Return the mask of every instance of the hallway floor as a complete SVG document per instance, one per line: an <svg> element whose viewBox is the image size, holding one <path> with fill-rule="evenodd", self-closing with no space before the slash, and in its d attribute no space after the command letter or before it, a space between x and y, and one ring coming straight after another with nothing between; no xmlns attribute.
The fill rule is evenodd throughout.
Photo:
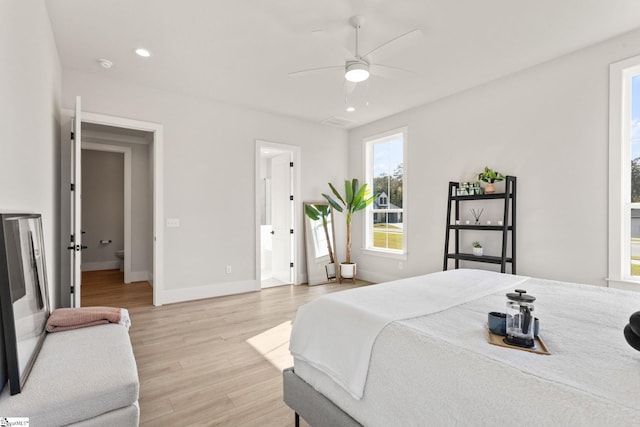
<svg viewBox="0 0 640 427"><path fill-rule="evenodd" d="M81 306L110 306L121 307L129 309L139 307L151 307L153 303L153 289L150 283L146 281L139 282L135 282L128 284L124 284L124 273L118 270L102 270L94 271L82 272L81 299Z"/></svg>

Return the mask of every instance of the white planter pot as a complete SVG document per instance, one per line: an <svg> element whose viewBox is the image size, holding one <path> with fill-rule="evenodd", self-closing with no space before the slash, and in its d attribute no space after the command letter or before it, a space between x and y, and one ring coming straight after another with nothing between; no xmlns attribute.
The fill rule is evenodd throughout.
<svg viewBox="0 0 640 427"><path fill-rule="evenodd" d="M483 254L483 249L482 247L478 248L474 247L473 250L473 254L477 256L482 256Z"/></svg>
<svg viewBox="0 0 640 427"><path fill-rule="evenodd" d="M350 279L355 277L356 275L356 264L354 263L347 264L345 263L341 263L340 266L340 274L342 278Z"/></svg>

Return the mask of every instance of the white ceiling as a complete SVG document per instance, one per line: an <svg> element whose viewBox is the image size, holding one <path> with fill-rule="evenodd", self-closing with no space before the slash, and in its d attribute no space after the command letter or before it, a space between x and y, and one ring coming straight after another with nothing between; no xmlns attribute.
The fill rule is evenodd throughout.
<svg viewBox="0 0 640 427"><path fill-rule="evenodd" d="M348 120L347 128L361 125L498 78L631 30L640 26L640 1L635 0L216 0L46 0L62 65L66 68L107 75L113 78L319 122L332 118ZM340 69L291 77L288 73L302 69L343 64L354 49L354 32L347 22L352 15L364 15L365 23L360 33L360 52L364 53L394 37L415 28L422 30L418 37L410 37L374 52L371 61L409 69L414 73L397 72L390 78L372 77L364 88L369 105L349 114L345 111L343 73ZM154 54L151 58L143 59L133 54L133 48L144 46ZM100 57L114 61L113 69L102 69L97 61Z"/></svg>

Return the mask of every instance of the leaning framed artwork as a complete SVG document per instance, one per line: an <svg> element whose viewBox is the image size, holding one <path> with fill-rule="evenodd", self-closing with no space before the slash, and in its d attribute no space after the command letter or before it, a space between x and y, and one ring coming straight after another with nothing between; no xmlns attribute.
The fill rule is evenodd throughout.
<svg viewBox="0 0 640 427"><path fill-rule="evenodd" d="M6 361L6 372L2 373L8 380L11 395L20 393L26 381L46 335L45 327L50 311L42 226L40 214L0 214L0 304L2 323L3 343Z"/></svg>

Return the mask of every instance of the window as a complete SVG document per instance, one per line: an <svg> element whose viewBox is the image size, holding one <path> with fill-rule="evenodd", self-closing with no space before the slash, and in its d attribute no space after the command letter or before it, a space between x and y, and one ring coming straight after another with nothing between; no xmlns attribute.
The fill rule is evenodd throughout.
<svg viewBox="0 0 640 427"><path fill-rule="evenodd" d="M640 56L617 63L610 66L610 127L609 156L610 160L609 195L609 279L615 286L625 282L640 282Z"/></svg>
<svg viewBox="0 0 640 427"><path fill-rule="evenodd" d="M367 185L377 196L372 204L367 208L366 221L365 248L369 250L394 254L405 254L407 245L406 230L406 218L405 214L407 189L405 163L406 129L404 128L365 139L366 167Z"/></svg>

